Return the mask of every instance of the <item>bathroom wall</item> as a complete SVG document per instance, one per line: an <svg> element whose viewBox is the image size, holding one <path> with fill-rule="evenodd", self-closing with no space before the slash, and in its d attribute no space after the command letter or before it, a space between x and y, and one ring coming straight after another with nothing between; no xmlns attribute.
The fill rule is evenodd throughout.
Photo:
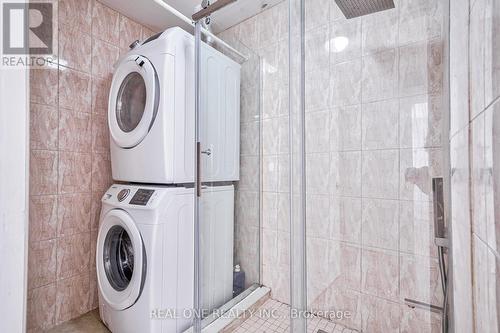
<svg viewBox="0 0 500 333"><path fill-rule="evenodd" d="M97 286L94 260L101 196L111 183L109 147L109 136L107 126L107 100L114 64L134 40L147 37L154 32L94 0L62 0L53 2L55 9L54 23L56 27L55 46L60 65L30 70L30 197L28 306L27 323L28 331L41 331L68 320L97 307Z"/></svg>
<svg viewBox="0 0 500 333"><path fill-rule="evenodd" d="M436 249L433 242L431 178L442 175L442 139L444 44L443 23L445 10L444 1L422 0L396 0L396 9L352 20L344 19L333 0L308 0L306 4L306 133L308 304L316 310L348 310L353 317L339 321L344 325L370 332L435 331L439 330L439 316L422 310L413 310L404 305L404 297L441 306L442 297ZM288 5L286 1L224 32L223 37L240 41L261 55L262 91L262 200L263 204L262 235L262 282L271 288L274 298L289 304L288 153ZM242 159L242 171L247 163Z"/></svg>
<svg viewBox="0 0 500 333"><path fill-rule="evenodd" d="M498 273L500 265L499 244L500 228L499 224L500 172L500 101L500 0L462 0L452 3L451 32L452 41L451 56L451 87L452 96L451 143L453 175L452 182L453 224L454 304L455 332L498 332L500 328L500 278Z"/></svg>

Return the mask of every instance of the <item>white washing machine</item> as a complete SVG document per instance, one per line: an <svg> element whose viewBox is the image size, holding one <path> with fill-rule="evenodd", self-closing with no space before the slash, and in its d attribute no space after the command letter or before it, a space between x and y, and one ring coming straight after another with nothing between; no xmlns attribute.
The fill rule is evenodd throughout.
<svg viewBox="0 0 500 333"><path fill-rule="evenodd" d="M112 176L115 180L131 182L159 184L176 184L194 182L194 105L195 101L194 60L194 36L177 27L167 30L151 37L129 51L117 65L112 81L108 109L108 121L111 139ZM201 126L202 176L204 181L234 181L239 179L240 93L240 65L207 44L203 43L201 52L202 70L200 74L202 85Z"/></svg>
<svg viewBox="0 0 500 333"><path fill-rule="evenodd" d="M97 242L96 258L99 298L99 308L101 319L113 333L172 333L182 332L191 326L194 283L194 229L193 188L120 184L111 186L103 197L99 232ZM202 298L205 307L220 306L231 298L232 285L233 225L234 187L230 186L203 188L200 224L217 223L209 228L204 227L200 235L201 239L202 262L211 264L202 266ZM216 273L211 266L217 268Z"/></svg>

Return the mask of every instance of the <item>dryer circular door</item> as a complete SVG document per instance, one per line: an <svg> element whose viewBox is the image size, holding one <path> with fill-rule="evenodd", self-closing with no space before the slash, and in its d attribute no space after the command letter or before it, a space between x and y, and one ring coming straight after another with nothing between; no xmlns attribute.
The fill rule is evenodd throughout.
<svg viewBox="0 0 500 333"><path fill-rule="evenodd" d="M159 96L159 87L158 78L154 67L147 58L139 55L130 55L121 61L113 76L110 92L108 110L108 122L111 135L116 144L123 148L131 148L137 145L145 138L154 122L158 108Z"/></svg>
<svg viewBox="0 0 500 333"><path fill-rule="evenodd" d="M140 295L144 284L146 268L146 261L145 252L141 235L130 215L124 211L119 209L115 209L108 212L104 217L98 234L96 255L97 269L98 285L102 296L109 306L116 310L123 310L131 306L136 302Z"/></svg>

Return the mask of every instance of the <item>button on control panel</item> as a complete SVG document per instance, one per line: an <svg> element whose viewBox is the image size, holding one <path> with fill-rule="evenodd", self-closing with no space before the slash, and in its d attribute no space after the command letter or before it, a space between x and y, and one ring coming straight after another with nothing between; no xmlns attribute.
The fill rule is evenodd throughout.
<svg viewBox="0 0 500 333"><path fill-rule="evenodd" d="M155 190L142 189L138 189L132 198L130 202L131 205L135 205L146 206L149 200L153 194Z"/></svg>
<svg viewBox="0 0 500 333"><path fill-rule="evenodd" d="M121 202L127 198L130 193L130 189L123 189L117 194L117 198L119 202Z"/></svg>

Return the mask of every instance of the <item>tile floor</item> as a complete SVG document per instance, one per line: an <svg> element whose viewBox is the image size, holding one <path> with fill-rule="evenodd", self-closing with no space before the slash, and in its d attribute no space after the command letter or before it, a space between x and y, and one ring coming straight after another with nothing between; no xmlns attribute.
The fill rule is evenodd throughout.
<svg viewBox="0 0 500 333"><path fill-rule="evenodd" d="M235 333L282 333L289 332L289 306L272 299L268 299L247 319L238 327L231 331ZM72 320L55 327L46 333L108 333L110 332L100 321L98 310L94 310L90 312ZM315 317L308 320L308 333L356 333L357 331L349 329L322 318Z"/></svg>

